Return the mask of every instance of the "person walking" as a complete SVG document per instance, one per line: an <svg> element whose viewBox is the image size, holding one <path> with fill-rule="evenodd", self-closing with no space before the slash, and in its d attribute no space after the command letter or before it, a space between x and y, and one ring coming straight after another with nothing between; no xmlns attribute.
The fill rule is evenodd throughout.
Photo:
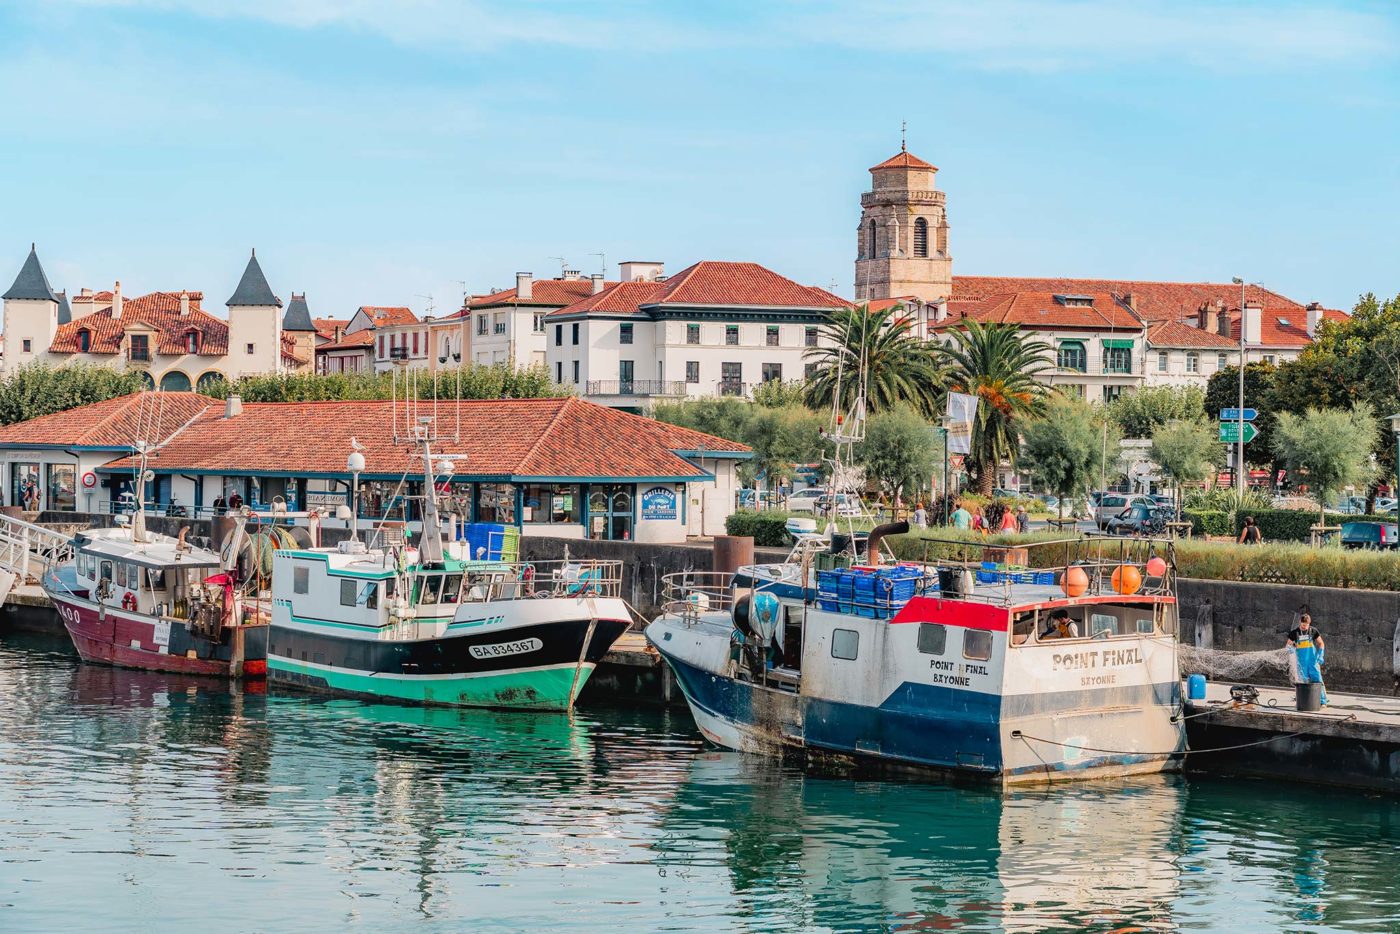
<svg viewBox="0 0 1400 934"><path fill-rule="evenodd" d="M1019 533L1025 534L1029 532L1029 518L1026 506L1022 505L1018 507L1016 514L1016 528Z"/></svg>
<svg viewBox="0 0 1400 934"><path fill-rule="evenodd" d="M913 523L916 528L928 528L928 514L924 503L921 500L917 505L913 515Z"/></svg>
<svg viewBox="0 0 1400 934"><path fill-rule="evenodd" d="M1296 654L1300 683L1323 683L1321 668L1325 660L1325 646L1322 633L1311 625L1311 615L1305 612L1300 615L1298 625L1288 633L1286 647L1293 649ZM1325 706L1328 702L1324 686L1321 690L1321 703Z"/></svg>
<svg viewBox="0 0 1400 934"><path fill-rule="evenodd" d="M955 529L962 530L967 530L972 527L973 517L960 501L956 509L950 517L950 522Z"/></svg>
<svg viewBox="0 0 1400 934"><path fill-rule="evenodd" d="M1005 532L1014 532L1018 531L1018 523L1016 514L1011 508L1006 508L1003 512L1000 527L1000 531Z"/></svg>
<svg viewBox="0 0 1400 934"><path fill-rule="evenodd" d="M1257 545L1262 542L1262 535L1260 530L1252 516L1247 516L1244 521L1244 525L1239 535L1238 542L1242 544Z"/></svg>

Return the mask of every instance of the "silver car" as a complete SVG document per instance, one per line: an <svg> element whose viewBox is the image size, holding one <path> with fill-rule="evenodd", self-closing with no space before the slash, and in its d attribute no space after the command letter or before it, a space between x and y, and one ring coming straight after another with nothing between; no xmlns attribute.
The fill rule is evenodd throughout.
<svg viewBox="0 0 1400 934"><path fill-rule="evenodd" d="M1102 495L1094 511L1093 517L1096 524L1101 531L1107 529L1109 519L1122 515L1134 506L1140 505L1150 508L1155 508L1159 505L1149 496L1137 494L1124 494L1108 492Z"/></svg>

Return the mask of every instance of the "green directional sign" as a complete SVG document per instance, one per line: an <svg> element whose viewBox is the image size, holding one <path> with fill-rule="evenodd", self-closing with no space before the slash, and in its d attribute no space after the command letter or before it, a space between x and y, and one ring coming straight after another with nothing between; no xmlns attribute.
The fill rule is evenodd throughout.
<svg viewBox="0 0 1400 934"><path fill-rule="evenodd" d="M1240 439L1240 424L1236 422L1220 422L1219 427L1219 440L1224 443L1238 443ZM1244 430L1243 441L1247 443L1253 440L1258 435L1258 430L1252 422L1245 422L1243 426Z"/></svg>

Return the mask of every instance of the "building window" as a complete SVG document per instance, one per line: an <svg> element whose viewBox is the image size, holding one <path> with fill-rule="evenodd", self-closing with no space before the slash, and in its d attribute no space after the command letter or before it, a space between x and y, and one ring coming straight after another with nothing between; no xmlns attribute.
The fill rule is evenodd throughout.
<svg viewBox="0 0 1400 934"><path fill-rule="evenodd" d="M817 375L819 364L809 362L804 365L804 379L811 380Z"/></svg>
<svg viewBox="0 0 1400 934"><path fill-rule="evenodd" d="M86 329L80 329L77 334L77 342L78 352L82 353L86 353L90 351L91 339L91 332Z"/></svg>
<svg viewBox="0 0 1400 934"><path fill-rule="evenodd" d="M915 220L913 231L913 252L916 257L925 257L929 256L928 245L928 228L927 221L921 217Z"/></svg>
<svg viewBox="0 0 1400 934"><path fill-rule="evenodd" d="M75 465L70 464L47 464L48 492L48 508L53 510L74 511L76 507Z"/></svg>
<svg viewBox="0 0 1400 934"><path fill-rule="evenodd" d="M522 520L526 524L565 523L582 523L582 502L578 485L560 485L530 484L523 487L524 510Z"/></svg>
<svg viewBox="0 0 1400 934"><path fill-rule="evenodd" d="M804 337L804 343L806 347L813 348L818 346L818 328L809 326L805 328Z"/></svg>
<svg viewBox="0 0 1400 934"><path fill-rule="evenodd" d="M580 361L574 360L572 363L572 376L573 382L576 386L580 381Z"/></svg>
<svg viewBox="0 0 1400 934"><path fill-rule="evenodd" d="M200 347L200 333L196 331L192 330L186 333L186 352L189 354L198 354Z"/></svg>
<svg viewBox="0 0 1400 934"><path fill-rule="evenodd" d="M1083 341L1062 341L1058 350L1058 367L1063 370L1069 370L1077 372L1085 372L1087 368L1087 354Z"/></svg>
<svg viewBox="0 0 1400 934"><path fill-rule="evenodd" d="M727 325L725 329L725 341L726 345L739 345L739 327L736 325Z"/></svg>
<svg viewBox="0 0 1400 934"><path fill-rule="evenodd" d="M563 324L559 324L555 326L555 340L554 342L556 347L563 345Z"/></svg>
<svg viewBox="0 0 1400 934"><path fill-rule="evenodd" d="M766 329L766 337L765 335L766 346L774 347L780 345L780 330L778 326L770 325Z"/></svg>
<svg viewBox="0 0 1400 934"><path fill-rule="evenodd" d="M477 488L477 498L476 513L479 521L507 524L515 524L515 486L508 484L479 484Z"/></svg>
<svg viewBox="0 0 1400 934"><path fill-rule="evenodd" d="M1068 397L1080 399L1084 399L1084 384L1072 383L1070 384L1063 384L1057 387L1062 394Z"/></svg>
<svg viewBox="0 0 1400 934"><path fill-rule="evenodd" d="M478 315L477 324L477 336L484 336L488 334L488 315L482 314Z"/></svg>
<svg viewBox="0 0 1400 934"><path fill-rule="evenodd" d="M579 344L580 338L580 327L579 323L573 323L571 326L571 343L576 346Z"/></svg>
<svg viewBox="0 0 1400 934"><path fill-rule="evenodd" d="M837 628L832 630L831 654L833 658L845 660L854 660L858 657L859 631Z"/></svg>
<svg viewBox="0 0 1400 934"><path fill-rule="evenodd" d="M27 511L38 511L42 503L42 491L40 485L40 468L38 463L17 463L11 466L11 504L23 507Z"/></svg>
<svg viewBox="0 0 1400 934"><path fill-rule="evenodd" d="M556 367L555 382L562 385L563 381L563 376L562 361L556 363Z"/></svg>
<svg viewBox="0 0 1400 934"><path fill-rule="evenodd" d="M872 259L878 257L877 244L877 226L876 222L873 218L869 223L868 228L868 250L867 257Z"/></svg>
<svg viewBox="0 0 1400 934"><path fill-rule="evenodd" d="M696 345L700 344L701 336L701 328L699 324L686 324L686 343L690 345Z"/></svg>
<svg viewBox="0 0 1400 934"><path fill-rule="evenodd" d="M494 335L505 335L507 332L507 324L504 313L497 313L494 315L493 330Z"/></svg>
<svg viewBox="0 0 1400 934"><path fill-rule="evenodd" d="M1158 372L1164 373L1168 371L1169 355L1167 351L1159 351L1157 355L1157 366Z"/></svg>
<svg viewBox="0 0 1400 934"><path fill-rule="evenodd" d="M255 355L255 343L247 343L245 348L247 355Z"/></svg>
<svg viewBox="0 0 1400 934"><path fill-rule="evenodd" d="M1128 374L1132 372L1131 358L1132 354L1131 346L1104 346L1104 364L1105 372L1117 374Z"/></svg>
<svg viewBox="0 0 1400 934"><path fill-rule="evenodd" d="M782 363L763 363L761 366L762 382L777 381L782 381Z"/></svg>
<svg viewBox="0 0 1400 934"><path fill-rule="evenodd" d="M136 361L147 361L151 360L149 346L149 336L144 334L134 334L130 336L130 359Z"/></svg>
<svg viewBox="0 0 1400 934"><path fill-rule="evenodd" d="M721 367L721 377L719 387L720 395L743 395L744 389L742 378L742 362L722 362Z"/></svg>
<svg viewBox="0 0 1400 934"><path fill-rule="evenodd" d="M378 338L378 358L383 359L386 357L385 337L381 334Z"/></svg>
<svg viewBox="0 0 1400 934"><path fill-rule="evenodd" d="M1271 354L1267 354L1262 356L1262 362L1269 365L1275 365L1275 355Z"/></svg>
<svg viewBox="0 0 1400 934"><path fill-rule="evenodd" d="M699 361L686 361L685 366L685 382L688 384L699 384L700 365Z"/></svg>
<svg viewBox="0 0 1400 934"><path fill-rule="evenodd" d="M533 329L535 333L544 333L546 329L546 325L544 319L544 314L540 313L535 313L533 320Z"/></svg>
<svg viewBox="0 0 1400 934"><path fill-rule="evenodd" d="M619 326L619 344L629 345L633 343L634 324L630 323L624 323Z"/></svg>
<svg viewBox="0 0 1400 934"><path fill-rule="evenodd" d="M1194 352L1188 352L1185 357L1185 369L1188 374L1194 374L1199 372L1199 354Z"/></svg>
<svg viewBox="0 0 1400 934"><path fill-rule="evenodd" d="M1103 401L1108 404L1115 401L1122 395L1123 387L1114 385L1107 385L1102 388Z"/></svg>
<svg viewBox="0 0 1400 934"><path fill-rule="evenodd" d="M622 394L631 394L633 390L634 372L634 361L630 360L619 360L619 392Z"/></svg>
<svg viewBox="0 0 1400 934"><path fill-rule="evenodd" d="M1219 353L1217 356L1217 370L1224 370L1229 366L1227 354L1223 353Z"/></svg>
<svg viewBox="0 0 1400 934"><path fill-rule="evenodd" d="M32 352L32 341L29 339L24 339L22 342L22 350L24 353L28 353Z"/></svg>

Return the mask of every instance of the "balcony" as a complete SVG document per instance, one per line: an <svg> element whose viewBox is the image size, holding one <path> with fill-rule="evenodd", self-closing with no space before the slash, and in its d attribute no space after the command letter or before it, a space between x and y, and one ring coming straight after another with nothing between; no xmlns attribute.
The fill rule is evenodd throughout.
<svg viewBox="0 0 1400 934"><path fill-rule="evenodd" d="M586 382L586 396L635 396L642 397L683 396L685 392L685 384L681 381L632 379L634 380L610 380L590 381Z"/></svg>
<svg viewBox="0 0 1400 934"><path fill-rule="evenodd" d="M1048 371L1047 375L1054 377L1070 376L1113 377L1140 377L1144 375L1144 368L1142 362L1138 360L1133 360L1126 366L1118 364L1107 365L1101 362L1093 362L1080 366L1056 366Z"/></svg>
<svg viewBox="0 0 1400 934"><path fill-rule="evenodd" d="M722 380L717 383L716 391L719 396L745 396L749 385L741 381L736 380Z"/></svg>

